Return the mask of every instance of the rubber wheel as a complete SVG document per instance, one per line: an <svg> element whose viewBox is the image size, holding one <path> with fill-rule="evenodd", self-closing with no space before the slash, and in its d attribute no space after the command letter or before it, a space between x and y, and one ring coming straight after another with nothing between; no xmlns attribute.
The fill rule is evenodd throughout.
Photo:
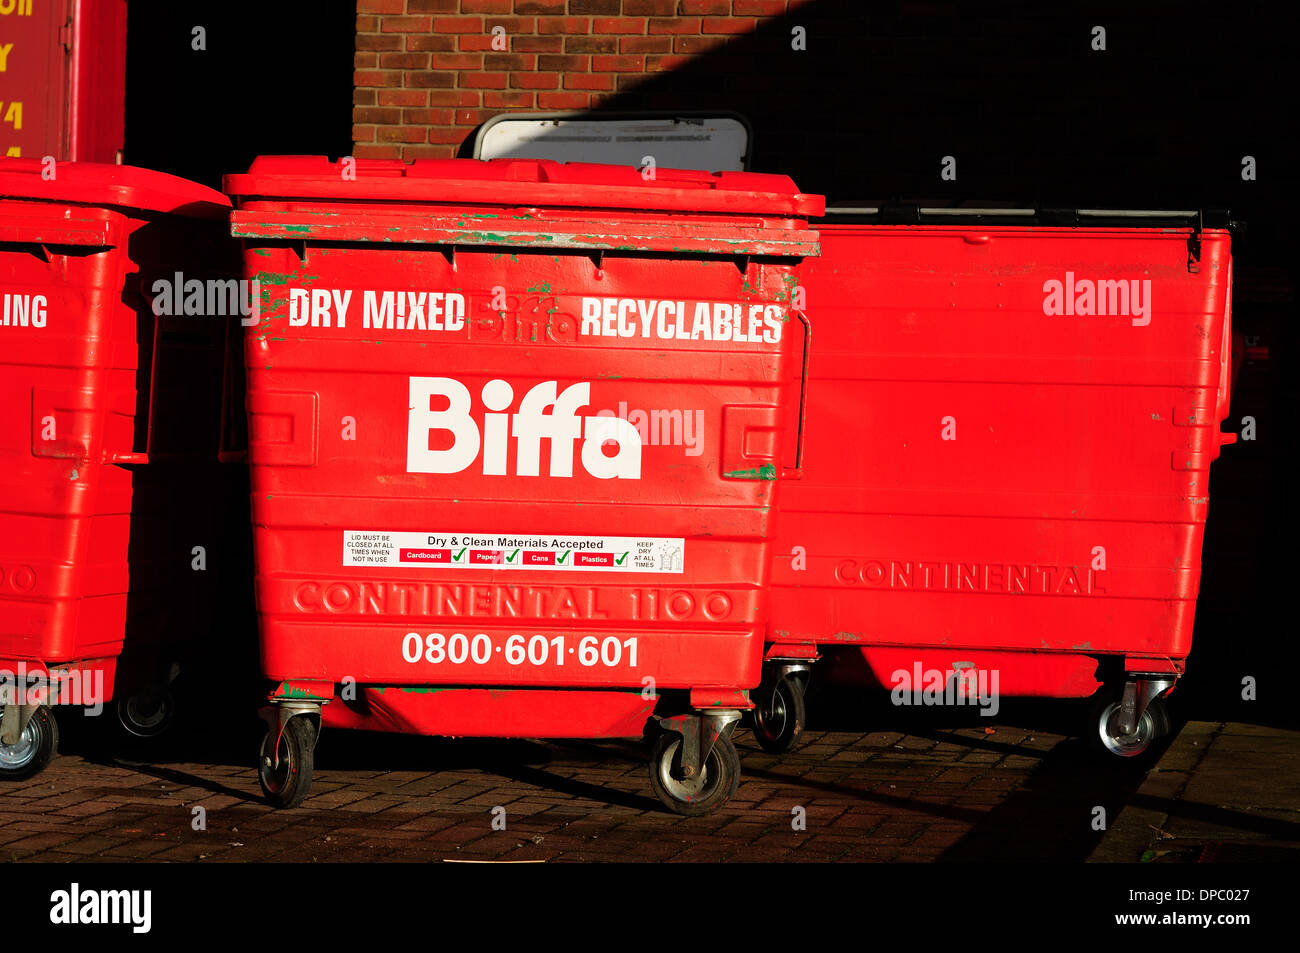
<svg viewBox="0 0 1300 953"><path fill-rule="evenodd" d="M783 754L793 749L799 742L806 723L806 706L802 680L796 676L786 675L780 679L768 690L760 692L757 705L752 714L753 734L760 747L771 754Z"/></svg>
<svg viewBox="0 0 1300 953"><path fill-rule="evenodd" d="M708 755L699 778L693 781L682 779L680 765L682 738L674 732L664 732L657 739L651 754L649 766L652 789L662 803L675 813L686 816L698 816L712 813L728 801L738 788L740 775L739 756L729 735L719 738Z"/></svg>
<svg viewBox="0 0 1300 953"><path fill-rule="evenodd" d="M48 707L39 707L25 727L16 744L11 746L0 744L0 780L17 781L29 778L43 771L56 755L58 744L58 728L56 720Z"/></svg>
<svg viewBox="0 0 1300 953"><path fill-rule="evenodd" d="M272 806L279 808L292 808L302 803L310 791L314 766L314 749L316 730L311 718L297 715L285 724L280 738L278 767L273 767L274 762L271 756L271 746L274 742L273 735L269 731L263 742L259 778L264 795Z"/></svg>
<svg viewBox="0 0 1300 953"><path fill-rule="evenodd" d="M152 738L160 736L170 728L175 718L175 703L171 692L166 690L158 697L158 703L152 713L146 713L146 706L142 700L142 693L118 700L115 706L117 717L120 725L127 734L137 738Z"/></svg>
<svg viewBox="0 0 1300 953"><path fill-rule="evenodd" d="M1103 694L1093 704L1089 718L1089 741L1094 752L1110 760L1119 759L1127 761L1144 758L1149 755L1155 742L1171 731L1171 722L1163 702L1158 698L1151 700L1139 721L1134 733L1126 737L1120 735L1116 726L1121 706L1120 700L1113 694Z"/></svg>

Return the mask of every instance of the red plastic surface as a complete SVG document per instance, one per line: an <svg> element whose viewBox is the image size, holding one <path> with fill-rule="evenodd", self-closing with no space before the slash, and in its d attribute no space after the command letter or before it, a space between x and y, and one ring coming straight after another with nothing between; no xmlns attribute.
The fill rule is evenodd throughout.
<svg viewBox="0 0 1300 953"><path fill-rule="evenodd" d="M1190 649L1211 463L1223 442L1217 426L1227 416L1231 262L1227 233L1205 232L1199 272L1189 273L1187 229L1087 229L821 225L822 255L799 268L813 330L803 476L782 488L769 642L862 645L868 665L882 671L898 661L889 646L914 648L916 659L959 661L972 650L1021 653L997 656L1018 693L1087 694L1075 667L1042 663L1039 653L1183 660ZM1087 281L1140 281L1149 314L1056 314L1050 282L1074 282L1077 303Z"/></svg>
<svg viewBox="0 0 1300 953"><path fill-rule="evenodd" d="M613 247L602 255L524 242L496 226L453 246L420 244L426 208L408 202L460 199L460 216L490 222L529 214L531 235L548 235L559 209L539 204L546 194L572 207L600 204L588 181L625 181L629 170L460 160L386 167L364 203L314 200L289 231L245 240L245 270L263 281L263 321L247 333L248 401L258 590L265 674L278 680L353 678L370 685L640 688L652 677L658 689L735 690L758 683L777 471L792 456L803 343L801 325L789 319L792 262L743 257L767 231L795 232L814 251L817 237L790 209L819 206L782 178L661 172L658 183L618 185L645 197L601 221ZM264 172L297 165L259 160L252 175L227 179L235 192L254 190L232 219L235 234L258 235L267 217L282 225L288 197L326 191L322 179ZM570 439L538 439L531 466L523 448L542 425L520 408L550 386L572 397ZM673 233L699 236L713 229L741 233L730 256L671 252ZM389 237L337 244L315 221L363 229L380 216ZM373 321L386 293L421 312L418 326ZM642 254L617 237L654 231L668 253ZM461 444L433 413L448 409L450 398L430 392L457 394ZM616 442L591 420L631 419ZM745 212L720 214L718 181ZM625 465L639 457L639 474L607 470L616 448ZM693 321L700 307L716 308L708 337ZM471 200L460 184L487 177L493 186ZM483 441L454 466L438 453ZM773 180L790 194L743 191L739 184L770 187ZM502 537L549 540L541 546L501 544ZM590 547L566 552L558 537ZM421 470L427 456L445 469Z"/></svg>
<svg viewBox="0 0 1300 953"><path fill-rule="evenodd" d="M41 158L49 155L60 161L116 162L123 147L126 31L126 3L122 0L8 0L0 6L0 126L0 156Z"/></svg>
<svg viewBox="0 0 1300 953"><path fill-rule="evenodd" d="M213 262L194 232L213 227L181 216L142 213L116 204L146 203L162 195L219 195L180 180L126 167L59 164L57 180L42 184L33 160L0 160L0 192L25 199L0 198L0 399L9 411L0 420L0 664L24 660L51 664L118 656L128 627L128 589L139 608L159 586L148 583L127 553L134 540L147 563L156 560L190 578L187 553L153 552L133 521L133 485L142 475L123 466L147 459L149 428L139 417L150 405L149 381L171 381L181 366L186 386L162 386L160 402L192 411L185 428L189 434L203 431L198 367L191 357L204 331L179 325L200 322L211 337L211 319L184 319L158 329L145 295L154 278L185 269L202 274ZM207 214L216 201L180 204ZM154 405L153 423L175 415ZM93 202L92 182L105 184L97 205ZM192 593L185 585L172 585L173 598ZM184 486L191 495L207 485L193 480ZM157 617L140 621L142 626L161 625ZM166 519L184 526L177 512Z"/></svg>
<svg viewBox="0 0 1300 953"><path fill-rule="evenodd" d="M211 219L224 219L229 215L230 201L223 193L170 174L129 166L87 162L61 162L48 165L38 159L8 159L0 163L0 198L138 210Z"/></svg>

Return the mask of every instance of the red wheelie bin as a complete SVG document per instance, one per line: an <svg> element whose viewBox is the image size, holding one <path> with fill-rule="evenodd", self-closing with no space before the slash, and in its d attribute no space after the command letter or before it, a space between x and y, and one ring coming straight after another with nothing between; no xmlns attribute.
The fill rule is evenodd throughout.
<svg viewBox="0 0 1300 953"><path fill-rule="evenodd" d="M151 299L180 275L202 273L230 240L225 233L229 201L223 194L170 175L125 166L3 158L0 162L0 397L0 434L0 779L23 779L43 769L57 749L53 704L100 706L118 696L124 726L144 735L166 723L165 682L185 639L198 625L192 618L207 581L192 568L192 546L211 542L203 533L185 533L169 551L158 540L202 520L158 511L167 489L193 494L208 485L203 457L215 466L217 417L204 414L205 380L218 396L225 325L203 316L158 317ZM212 420L212 443L198 447L204 418Z"/></svg>
<svg viewBox="0 0 1300 953"><path fill-rule="evenodd" d="M740 772L731 732L760 676L777 476L796 461L806 324L790 309L794 262L818 250L805 219L823 206L784 176L663 170L649 180L633 168L527 160L329 161L320 157L262 157L245 174L228 176L233 235L244 240L246 273L262 282L262 323L247 330L249 445L262 663L272 691L259 777L271 803L293 806L307 796L320 726L448 736L636 738L659 726L651 767L652 788L669 808L687 814L711 811L731 797Z"/></svg>
<svg viewBox="0 0 1300 953"><path fill-rule="evenodd" d="M1236 435L1219 433L1230 399L1230 242L1227 230L1202 229L1198 218L1080 212L1070 226L965 220L948 211L941 224L884 225L835 217L819 224L823 254L799 269L818 343L810 359L803 477L783 488L774 557L772 615L756 720L756 737L771 751L789 750L804 725L804 684L820 655L819 678L890 689L895 704L977 704L992 714L998 696L1097 697L1086 734L1102 752L1124 757L1142 755L1168 724L1159 698L1174 688L1190 649L1211 463Z"/></svg>

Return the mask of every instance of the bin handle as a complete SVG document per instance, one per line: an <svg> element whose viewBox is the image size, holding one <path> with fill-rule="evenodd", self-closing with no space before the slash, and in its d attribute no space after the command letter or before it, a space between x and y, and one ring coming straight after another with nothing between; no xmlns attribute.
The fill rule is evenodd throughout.
<svg viewBox="0 0 1300 953"><path fill-rule="evenodd" d="M782 478L799 479L802 475L803 449L808 380L809 356L811 340L811 325L803 310L791 309L791 314L797 318L803 328L803 342L799 399L796 436L795 461L793 467L783 467Z"/></svg>

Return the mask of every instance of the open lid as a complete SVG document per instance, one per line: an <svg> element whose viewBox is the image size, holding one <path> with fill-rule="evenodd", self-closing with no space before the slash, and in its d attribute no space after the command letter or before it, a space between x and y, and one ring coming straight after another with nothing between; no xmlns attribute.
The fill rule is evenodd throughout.
<svg viewBox="0 0 1300 953"><path fill-rule="evenodd" d="M57 202L99 207L134 209L208 219L223 219L229 214L230 200L220 192L173 175L126 165L83 162L49 162L33 158L0 158L0 199Z"/></svg>
<svg viewBox="0 0 1300 953"><path fill-rule="evenodd" d="M266 156L255 159L247 174L227 175L224 188L229 195L242 198L332 199L414 203L448 203L546 207L619 208L640 211L713 212L805 217L822 213L823 197L801 193L789 176L735 171L716 172L657 168L649 180L635 167L527 159L420 159L408 164L400 160L343 159L332 163L323 156Z"/></svg>
<svg viewBox="0 0 1300 953"><path fill-rule="evenodd" d="M564 162L599 161L607 164L640 166L648 154L661 166L714 171L747 169L751 150L752 131L747 119L735 112L656 112L602 113L548 112L509 112L488 119L480 128L473 142L474 159L517 158L549 159Z"/></svg>
<svg viewBox="0 0 1300 953"><path fill-rule="evenodd" d="M652 252L801 257L818 254L817 235L804 220L823 211L823 197L801 193L787 175L659 169L651 179L632 167L524 159L478 160L342 160L287 156L257 158L247 174L227 176L224 184L239 206L230 218L234 238L292 241L415 243L451 246L496 246L576 249L593 252Z"/></svg>

